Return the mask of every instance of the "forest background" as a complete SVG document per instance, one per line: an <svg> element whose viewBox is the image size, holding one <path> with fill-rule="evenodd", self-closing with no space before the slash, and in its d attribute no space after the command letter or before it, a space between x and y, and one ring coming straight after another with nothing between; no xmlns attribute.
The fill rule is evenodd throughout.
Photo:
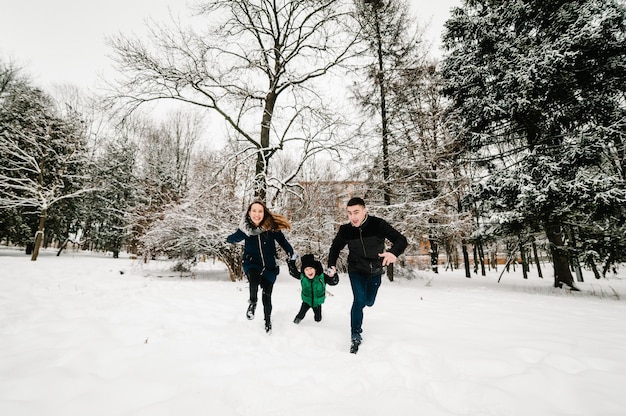
<svg viewBox="0 0 626 416"><path fill-rule="evenodd" d="M312 252L323 258L338 224L345 221L344 204L351 195L365 196L372 212L387 219L410 239L411 247L395 273L409 272L425 253L428 267L464 267L468 277L499 261L520 262L526 272L544 256L554 265L554 286L575 288L585 268L599 278L624 261L626 242L626 164L625 147L626 7L623 1L462 1L445 24L442 58L433 58L408 2L396 0L244 1L214 0L190 5L190 18L147 23L148 41L124 32L107 39L116 72L97 95L66 86L45 92L11 62L0 62L0 240L7 245L25 246L34 261L41 246L64 248L69 242L87 250L126 251L147 259L160 255L179 259L178 268L188 269L204 255L224 261L234 280L241 278L240 251L223 240L238 225L249 202L258 198L293 221L289 239L299 252Z"/></svg>

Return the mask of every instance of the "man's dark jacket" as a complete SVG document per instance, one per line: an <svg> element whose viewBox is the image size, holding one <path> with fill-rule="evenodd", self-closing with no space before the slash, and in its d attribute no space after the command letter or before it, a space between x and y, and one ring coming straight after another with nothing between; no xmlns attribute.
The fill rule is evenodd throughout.
<svg viewBox="0 0 626 416"><path fill-rule="evenodd" d="M368 215L360 226L356 227L349 223L341 225L331 245L328 260L328 267L335 266L341 250L347 245L349 250L348 259L348 272L355 272L367 276L379 275L383 273L382 259L377 254L385 252L385 240L389 240L393 245L387 250L397 257L403 253L407 246L407 239L383 219Z"/></svg>

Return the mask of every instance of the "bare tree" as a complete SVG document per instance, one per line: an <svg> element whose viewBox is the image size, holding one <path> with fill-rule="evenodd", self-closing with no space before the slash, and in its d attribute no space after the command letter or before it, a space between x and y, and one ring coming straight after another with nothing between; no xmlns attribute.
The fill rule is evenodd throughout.
<svg viewBox="0 0 626 416"><path fill-rule="evenodd" d="M219 169L219 165L227 150L206 152L192 162L190 191L179 201L164 208L157 219L148 226L145 233L141 236L141 244L148 254L163 254L179 260L180 270L188 270L197 260L200 255L207 255L218 259L226 265L233 281L242 279L243 273L241 266L241 250L239 246L226 243L225 236L232 232L233 226L241 220L242 209L234 197L239 187L239 174L234 170Z"/></svg>
<svg viewBox="0 0 626 416"><path fill-rule="evenodd" d="M382 194L382 201L385 206L400 202L396 194L394 195L392 151L398 139L393 131L401 126L394 125L394 115L402 111L405 103L398 99L394 86L395 79L403 72L422 65L426 54L421 45L421 33L409 11L409 3L405 0L355 0L363 38L367 46L366 63L362 71L366 80L355 84L353 90L363 109L372 116L376 115L380 126L374 129L380 134L381 144L377 153L379 156L374 177L379 184L375 193ZM394 269L392 264L387 270L387 276L392 282Z"/></svg>
<svg viewBox="0 0 626 416"><path fill-rule="evenodd" d="M319 80L352 57L356 39L349 1L339 0L296 1L290 0L215 0L200 3L195 8L198 17L206 17L210 27L202 33L175 22L173 29L157 25L150 26L151 45L121 36L110 40L121 75L115 85L115 99L122 98L125 111L130 111L147 102L172 100L189 103L211 110L225 122L247 146L244 156L255 155L254 195L266 199L270 159L293 141L315 142L329 147L335 131L331 126L339 124L338 112L332 113L330 102L324 102L318 91L324 88ZM312 131L307 129L313 126L319 127Z"/></svg>
<svg viewBox="0 0 626 416"><path fill-rule="evenodd" d="M381 126L375 130L381 137L380 155L381 173L382 179L380 184L384 205L390 205L392 201L392 168L391 155L394 138L394 114L400 112L405 103L397 99L397 93L394 89L395 80L401 76L403 72L422 66L427 52L422 46L421 33L409 11L409 3L405 0L356 0L361 33L367 49L363 56L365 64L360 72L364 74L365 80L354 84L353 91L365 112L372 116L376 115L376 122Z"/></svg>

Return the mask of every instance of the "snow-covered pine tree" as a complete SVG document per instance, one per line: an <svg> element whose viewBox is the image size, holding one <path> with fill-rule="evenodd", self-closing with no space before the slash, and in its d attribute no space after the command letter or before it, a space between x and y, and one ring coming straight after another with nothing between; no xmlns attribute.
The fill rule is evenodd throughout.
<svg viewBox="0 0 626 416"><path fill-rule="evenodd" d="M84 214L82 222L85 241L88 249L112 251L113 258L117 258L120 252L129 241L131 222L131 212L135 210L138 181L136 175L137 145L119 130L116 137L104 145L104 149L97 157L94 168L97 173L92 179L93 186L99 190L84 198Z"/></svg>
<svg viewBox="0 0 626 416"><path fill-rule="evenodd" d="M468 0L454 10L446 25L444 44L447 51L443 66L447 95L453 100L453 107L462 117L462 125L466 131L464 143L465 156L475 166L482 168L483 178L476 184L475 197L481 201L483 213L490 214L492 229L501 233L542 231L548 240L555 272L554 285L575 287L569 264L573 248L567 235L575 231L579 243L589 248L602 246L604 260L613 261L624 256L618 253L625 237L616 230L624 228L626 193L624 177L624 94L626 86L626 8L623 2L614 0L540 0L518 1ZM610 240L610 244L596 244L597 238Z"/></svg>
<svg viewBox="0 0 626 416"><path fill-rule="evenodd" d="M43 240L47 217L51 209L59 207L64 200L71 199L92 191L85 184L87 158L85 150L85 137L83 124L77 114L64 114L56 108L54 100L48 95L25 80L15 76L14 72L2 69L0 74L2 89L0 93L0 153L2 160L0 167L0 208L13 215L35 214L38 218L38 224L28 225L34 227L35 237L31 260L36 261Z"/></svg>

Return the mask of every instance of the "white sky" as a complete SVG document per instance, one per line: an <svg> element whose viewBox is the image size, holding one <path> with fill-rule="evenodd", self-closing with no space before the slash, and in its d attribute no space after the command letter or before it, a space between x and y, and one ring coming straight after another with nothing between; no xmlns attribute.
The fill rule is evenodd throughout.
<svg viewBox="0 0 626 416"><path fill-rule="evenodd" d="M188 16L187 0L109 0L105 2L88 2L76 0L24 0L18 1L2 0L0 11L0 58L14 63L23 68L26 74L30 75L35 83L45 88L57 84L72 84L82 87L94 87L100 75L110 69L110 62L106 55L109 51L105 45L105 37L120 33L142 33L145 29L147 19L168 20L169 9L176 16ZM418 20L422 25L431 22L427 35L437 46L443 24L448 17L450 8L459 5L461 0L412 0Z"/></svg>

